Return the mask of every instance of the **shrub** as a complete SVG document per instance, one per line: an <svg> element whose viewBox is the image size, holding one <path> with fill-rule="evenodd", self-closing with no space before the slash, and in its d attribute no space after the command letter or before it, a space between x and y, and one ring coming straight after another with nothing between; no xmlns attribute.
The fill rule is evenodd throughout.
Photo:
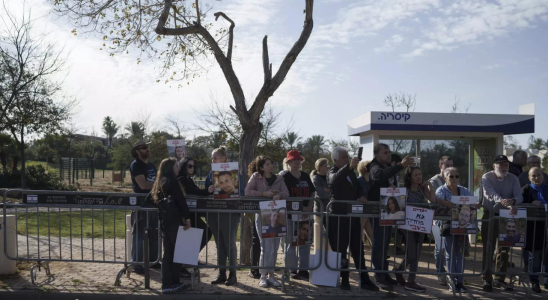
<svg viewBox="0 0 548 300"><path fill-rule="evenodd" d="M74 186L65 184L54 172L46 173L46 171L42 165L37 165L35 166L30 166L26 167L25 172L27 187L34 190L58 190L62 191L64 190L75 191L76 189ZM14 172L9 171L4 173L0 173L0 188L16 188L20 187L21 175L20 169Z"/></svg>

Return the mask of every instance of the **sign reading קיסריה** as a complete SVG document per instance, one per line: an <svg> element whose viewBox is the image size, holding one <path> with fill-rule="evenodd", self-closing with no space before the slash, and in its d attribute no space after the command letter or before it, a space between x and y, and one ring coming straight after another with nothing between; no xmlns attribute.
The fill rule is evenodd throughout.
<svg viewBox="0 0 548 300"><path fill-rule="evenodd" d="M214 187L214 199L228 199L239 198L238 168L238 162L229 162L227 163L220 163L212 164L213 179Z"/></svg>

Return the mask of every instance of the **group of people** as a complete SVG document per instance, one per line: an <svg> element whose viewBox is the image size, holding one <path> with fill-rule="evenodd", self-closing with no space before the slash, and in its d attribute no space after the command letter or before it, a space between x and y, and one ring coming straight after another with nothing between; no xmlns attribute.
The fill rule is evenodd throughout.
<svg viewBox="0 0 548 300"><path fill-rule="evenodd" d="M238 177L241 195L282 200L288 197L311 198L303 202L303 212L321 212L320 203L329 208L330 215L348 215L347 202L354 199L362 203L379 200L381 188L406 187L406 204L433 203L449 208L453 207L451 196L473 196L470 191L459 184L459 172L448 155L439 159L440 173L428 180L424 179L421 170L410 155L402 159L392 154L388 145L379 144L374 147L374 159L369 162L350 157L346 148L334 147L331 152L332 167L328 159L322 158L315 162L315 169L310 175L302 170L303 158L298 151L292 150L287 153L282 172L275 174L273 160L265 155L258 155L248 167L249 180L244 189ZM213 193L213 171L207 177L204 189L200 189L193 181L195 162L191 157L163 159L159 172L148 160L150 152L146 143L139 141L131 151L135 159L130 168L134 191L138 193L150 193L152 202L159 207L160 217L173 215L162 211L160 202L171 200L170 205L178 211L169 227L162 224L164 252L162 263L162 293L173 293L189 288L179 280L189 276L188 270L173 262L176 232L178 226L203 228L202 249L213 236L216 242L218 265L229 266L229 275L222 267L212 284L233 285L237 283L236 269L237 261L236 237L241 214L217 212L207 214L207 223L203 221L204 214L190 212L185 200L185 194L206 196ZM360 287L372 291L385 290L390 291L398 285L415 292L423 292L427 289L415 282L425 234L395 228L405 240L406 250L396 254L403 255L403 261L391 270L396 275L394 280L389 274L388 252L393 226L381 226L378 218L336 217L322 218L316 215L314 221L327 229L327 239L331 250L341 253L341 269L348 269L347 249L360 273ZM487 267L488 244L495 245L499 230L497 221L491 229L487 224L490 217L497 216L502 207L515 211L519 203L548 204L548 176L540 170L540 158L517 150L511 163L505 155L495 156L493 170L484 174L481 181L479 207L483 208L483 225L481 229L483 248L482 271ZM249 276L258 279L260 287L277 287L281 285L274 275L279 248L282 241L285 265L293 279L308 280L310 243L293 245L293 225L290 213L287 217L287 236L283 238L263 238L262 231L265 227L274 229L278 226L280 211L270 214L270 224L264 224L259 214L254 216L253 229L252 264L260 268L250 270ZM465 258L469 244L467 235L451 235L451 221L435 221L432 231L435 241L435 261L439 284L448 286L451 291L466 292L462 275L446 276L442 273L464 274ZM529 272L538 274L541 270L546 228L544 222L529 221L527 225L527 238L523 253L524 264ZM496 286L510 291L513 284L506 284L504 274L508 269L509 247L497 247L495 269L499 275L493 276L490 267L483 276L483 290L489 292ZM371 245L374 280L371 280L365 264L364 244L367 240ZM142 261L142 236L134 234L132 257L133 261ZM224 147L212 151L211 163L228 162ZM342 271L340 275L340 289L350 290L349 272ZM136 215L133 225L138 233L144 233L143 217ZM541 293L538 275L530 275L533 291ZM392 214L397 213L397 200L387 206ZM317 231L314 235L314 247L319 246L321 238ZM403 186L399 186L399 173L404 170ZM409 266L410 275L405 279L403 274ZM157 254L151 251L151 261L155 261ZM529 168L529 172L521 172L526 163ZM545 275L544 287L548 290L548 279ZM544 259L545 271L548 270L548 260ZM402 244L398 237L395 241L396 246ZM139 266L135 265L134 272L140 272ZM306 234L313 229L306 226Z"/></svg>

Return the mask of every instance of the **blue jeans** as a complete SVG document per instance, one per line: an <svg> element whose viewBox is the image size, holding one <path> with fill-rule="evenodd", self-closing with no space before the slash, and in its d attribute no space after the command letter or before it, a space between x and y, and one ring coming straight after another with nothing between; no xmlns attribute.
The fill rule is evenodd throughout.
<svg viewBox="0 0 548 300"><path fill-rule="evenodd" d="M143 255L144 255L143 244L145 235L145 231L147 222L146 212L132 212L132 214L136 213L135 217L140 219L134 224L137 225L132 228L133 233L132 237L131 260L133 262L144 262ZM154 262L158 260L158 213L148 212L149 224L149 261Z"/></svg>
<svg viewBox="0 0 548 300"><path fill-rule="evenodd" d="M524 268L525 272L534 273L540 273L541 271L542 254L542 250L536 250L532 251L523 249L522 254L524 262ZM539 283L539 275L529 275L531 284ZM544 282L547 283L547 276L544 276ZM545 268L546 270L546 265Z"/></svg>
<svg viewBox="0 0 548 300"><path fill-rule="evenodd" d="M446 273L445 264L445 255L443 254L445 247L445 237L441 237L441 222L437 219L432 227L432 233L434 237L435 241L435 249L434 253L436 269L436 273Z"/></svg>
<svg viewBox="0 0 548 300"><path fill-rule="evenodd" d="M444 237L445 243L445 258L447 270L449 270L449 273L463 273L464 269L464 254L465 240L461 238L463 236L454 235ZM457 283L463 283L463 275L459 276L451 276L457 279ZM464 237L465 238L469 237L466 234ZM462 252L458 249L463 249Z"/></svg>
<svg viewBox="0 0 548 300"><path fill-rule="evenodd" d="M391 226L380 226L379 218L373 218L373 237L372 254L372 258L373 270L379 271L384 270L388 270L388 262L387 258L388 248L390 241L391 236L392 228ZM385 278L379 275L375 274L375 278Z"/></svg>
<svg viewBox="0 0 548 300"><path fill-rule="evenodd" d="M284 251L284 256L285 266L289 268L294 272L297 270L297 266L302 269L308 269L309 265L310 245L300 246L292 246L293 236L293 229L294 223L299 223L291 221L291 215L289 215L287 221L288 224L287 229L287 236L285 240ZM299 257L297 257L297 251L297 247L299 252Z"/></svg>

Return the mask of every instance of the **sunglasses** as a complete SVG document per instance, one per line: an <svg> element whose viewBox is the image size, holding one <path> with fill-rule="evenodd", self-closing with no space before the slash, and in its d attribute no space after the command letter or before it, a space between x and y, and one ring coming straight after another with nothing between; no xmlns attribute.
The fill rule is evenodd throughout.
<svg viewBox="0 0 548 300"><path fill-rule="evenodd" d="M450 175L449 178L453 179L454 178L458 179L461 177L458 175Z"/></svg>
<svg viewBox="0 0 548 300"><path fill-rule="evenodd" d="M144 146L146 147L142 147L135 149L138 150L144 150L148 149L148 146Z"/></svg>
<svg viewBox="0 0 548 300"><path fill-rule="evenodd" d="M187 165L188 170L189 169L193 169L194 167L194 165L189 165L191 164Z"/></svg>

